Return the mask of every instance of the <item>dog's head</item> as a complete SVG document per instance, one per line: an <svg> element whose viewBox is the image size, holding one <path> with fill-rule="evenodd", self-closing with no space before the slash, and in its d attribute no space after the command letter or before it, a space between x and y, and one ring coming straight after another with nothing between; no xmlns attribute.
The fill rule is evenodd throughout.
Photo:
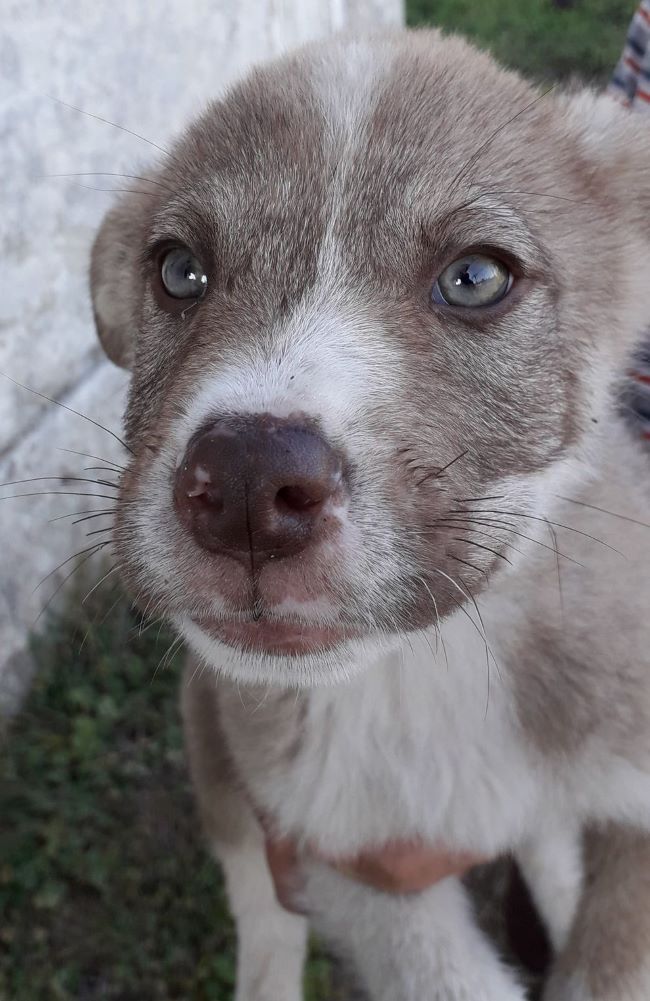
<svg viewBox="0 0 650 1001"><path fill-rule="evenodd" d="M608 385L650 308L650 248L643 221L650 206L650 142L627 113L607 98L542 94L462 42L427 32L322 44L260 69L209 110L178 141L141 194L131 193L108 215L95 245L91 272L98 331L110 356L133 371L125 431L133 455L123 479L115 533L123 573L141 602L172 617L188 641L208 662L244 680L299 683L338 677L352 669L364 646L436 624L507 565L513 533L530 534L560 487L583 463L596 422L607 413Z"/></svg>

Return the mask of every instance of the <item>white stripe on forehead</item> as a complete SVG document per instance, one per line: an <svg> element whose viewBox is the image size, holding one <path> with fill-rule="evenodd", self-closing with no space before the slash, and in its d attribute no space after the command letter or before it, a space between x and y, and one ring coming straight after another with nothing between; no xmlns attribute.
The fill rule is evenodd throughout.
<svg viewBox="0 0 650 1001"><path fill-rule="evenodd" d="M322 51L310 61L309 74L314 93L323 113L328 131L333 139L353 139L368 118L376 102L381 83L388 75L395 59L396 50L388 38L382 43L376 40L347 39Z"/></svg>
<svg viewBox="0 0 650 1001"><path fill-rule="evenodd" d="M341 275L339 266L341 255L337 237L337 224L345 208L343 192L350 170L358 166L358 153L362 144L366 139L366 129L381 92L381 83L388 76L396 55L395 49L387 38L382 45L376 40L343 39L337 47L330 47L310 62L309 72L313 91L324 118L324 150L331 163L331 169L324 210L327 221L318 254L318 273L333 284Z"/></svg>

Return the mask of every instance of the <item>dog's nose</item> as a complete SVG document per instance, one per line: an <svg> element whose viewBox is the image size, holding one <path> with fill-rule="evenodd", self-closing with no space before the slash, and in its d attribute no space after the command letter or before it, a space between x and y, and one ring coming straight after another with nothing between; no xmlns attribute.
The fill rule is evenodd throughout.
<svg viewBox="0 0 650 1001"><path fill-rule="evenodd" d="M300 553L325 522L327 505L342 485L342 459L319 433L306 426L267 416L220 420L191 440L176 474L174 496L177 512L201 547L209 551L229 554L248 565L272 558L280 558Z"/></svg>

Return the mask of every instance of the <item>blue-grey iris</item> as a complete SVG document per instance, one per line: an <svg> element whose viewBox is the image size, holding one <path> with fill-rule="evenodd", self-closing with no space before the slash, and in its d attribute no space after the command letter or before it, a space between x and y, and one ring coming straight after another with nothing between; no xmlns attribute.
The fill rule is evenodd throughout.
<svg viewBox="0 0 650 1001"><path fill-rule="evenodd" d="M455 261L442 272L432 290L432 298L435 303L469 308L483 307L497 303L509 292L512 285L513 277L507 266L497 259L486 255L476 253L464 256Z"/></svg>

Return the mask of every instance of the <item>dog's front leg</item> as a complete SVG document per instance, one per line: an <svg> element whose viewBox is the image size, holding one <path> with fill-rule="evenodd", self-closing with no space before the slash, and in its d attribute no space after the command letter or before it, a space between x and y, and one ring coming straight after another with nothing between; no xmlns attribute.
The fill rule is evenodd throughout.
<svg viewBox="0 0 650 1001"><path fill-rule="evenodd" d="M356 883L325 865L309 864L305 884L306 903L318 931L338 953L351 961L373 1001L523 1001L525 995L512 973L502 965L491 946L476 926L465 890L460 880L450 877L422 893L398 896L384 893Z"/></svg>
<svg viewBox="0 0 650 1001"><path fill-rule="evenodd" d="M648 1001L650 997L650 834L612 826L608 829L587 835L585 885L574 923L565 948L559 957L544 995L545 1001Z"/></svg>
<svg viewBox="0 0 650 1001"><path fill-rule="evenodd" d="M283 909L277 900L266 859L262 829L236 777L221 723L215 680L210 674L198 674L196 665L189 659L182 689L182 704L187 752L205 834L224 871L230 907L237 926L237 985L235 1001L301 1001L303 968L307 939L307 921Z"/></svg>

